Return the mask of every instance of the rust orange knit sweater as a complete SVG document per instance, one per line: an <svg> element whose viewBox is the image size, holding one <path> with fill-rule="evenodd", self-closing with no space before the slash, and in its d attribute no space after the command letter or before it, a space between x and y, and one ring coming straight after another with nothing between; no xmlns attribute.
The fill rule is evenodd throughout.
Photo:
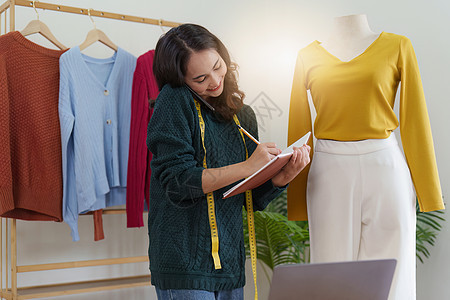
<svg viewBox="0 0 450 300"><path fill-rule="evenodd" d="M38 45L28 40L20 32L16 31L0 36L0 216L26 220L45 220L62 221L62 172L60 130L58 112L59 76L59 57L64 51L52 50Z"/></svg>

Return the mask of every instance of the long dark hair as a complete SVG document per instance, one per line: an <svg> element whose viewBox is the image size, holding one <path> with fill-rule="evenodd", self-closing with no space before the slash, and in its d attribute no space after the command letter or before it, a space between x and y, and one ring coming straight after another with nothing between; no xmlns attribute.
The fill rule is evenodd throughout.
<svg viewBox="0 0 450 300"><path fill-rule="evenodd" d="M231 120L234 114L242 108L245 95L239 88L237 82L238 78L237 65L231 61L229 53L223 43L214 35L205 28L199 25L193 24L183 24L179 26L171 29L159 39L155 49L155 54L153 64L153 71L160 91L164 85L169 84L173 87L179 87L184 85L184 79L189 58L192 53L208 49L215 49L224 61L228 70L224 79L224 89L221 95L215 98L210 103L225 120Z"/></svg>

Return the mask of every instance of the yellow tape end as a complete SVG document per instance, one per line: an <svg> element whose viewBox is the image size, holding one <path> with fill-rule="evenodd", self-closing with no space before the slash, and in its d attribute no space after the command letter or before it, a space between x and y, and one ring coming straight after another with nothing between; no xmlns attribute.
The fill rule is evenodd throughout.
<svg viewBox="0 0 450 300"><path fill-rule="evenodd" d="M215 269L221 269L221 264L220 259L218 253L214 253L212 254L213 258L215 267Z"/></svg>

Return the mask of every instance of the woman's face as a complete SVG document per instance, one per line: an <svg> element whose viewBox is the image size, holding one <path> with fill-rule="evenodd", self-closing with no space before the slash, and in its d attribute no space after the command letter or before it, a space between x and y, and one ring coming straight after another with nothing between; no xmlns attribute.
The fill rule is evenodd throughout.
<svg viewBox="0 0 450 300"><path fill-rule="evenodd" d="M227 67L224 61L215 49L207 49L196 52L193 52L188 60L185 77L185 83L203 98L208 99L211 97L219 97L223 91L224 77L227 71Z"/></svg>

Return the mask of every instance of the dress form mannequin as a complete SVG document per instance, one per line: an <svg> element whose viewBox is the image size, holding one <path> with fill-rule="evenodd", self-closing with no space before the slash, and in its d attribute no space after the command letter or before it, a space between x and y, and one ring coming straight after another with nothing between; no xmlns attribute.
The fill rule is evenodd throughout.
<svg viewBox="0 0 450 300"><path fill-rule="evenodd" d="M366 14L359 14L357 15L353 15L337 17L334 19L332 31L328 39L320 44L323 48L342 61L350 61L361 54L381 35L372 31L369 26Z"/></svg>
<svg viewBox="0 0 450 300"><path fill-rule="evenodd" d="M310 258L312 263L382 259L395 258L397 262L388 300L416 300L416 256L416 198L423 212L444 209L426 104L416 57L411 42L407 37L387 32L376 34L369 28L366 15L350 15L334 19L330 37L323 43L314 41L299 51L293 81L289 114L288 145L312 129L317 140L312 141L312 157L309 169L296 178L288 187L288 209L289 219L308 220L310 241ZM392 132L400 127L403 151ZM397 90L399 110L398 115L393 111ZM316 114L315 120L311 118L311 101L314 106Z"/></svg>

